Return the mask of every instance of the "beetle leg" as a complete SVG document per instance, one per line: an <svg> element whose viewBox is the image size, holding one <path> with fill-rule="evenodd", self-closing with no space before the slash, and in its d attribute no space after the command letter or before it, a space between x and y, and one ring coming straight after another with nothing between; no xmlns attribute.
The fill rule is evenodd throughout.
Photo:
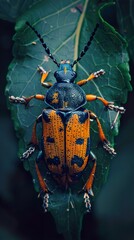
<svg viewBox="0 0 134 240"><path fill-rule="evenodd" d="M88 101L90 101L99 100L103 103L106 108L107 106L107 109L115 111L121 113L122 115L125 111L124 107L115 106L113 102L110 102L105 99L101 97L95 96L97 95L93 95L89 94L91 95L86 95L87 102Z"/></svg>
<svg viewBox="0 0 134 240"><path fill-rule="evenodd" d="M37 124L42 122L42 114L37 117L39 118L37 118L35 123L34 124L32 131L32 135L30 143L31 144L34 146L38 146L38 141L36 133Z"/></svg>
<svg viewBox="0 0 134 240"><path fill-rule="evenodd" d="M39 116L36 120L35 124L34 124L32 132L32 136L31 140L29 144L32 145L28 148L30 149L28 149L24 152L20 158L22 161L25 160L26 160L33 154L36 149L36 148L38 145L38 141L36 133L36 130L37 124L41 122L42 120L42 115L39 115Z"/></svg>
<svg viewBox="0 0 134 240"><path fill-rule="evenodd" d="M114 148L111 147L109 142L106 137L104 133L100 122L98 118L93 112L89 111L90 112L90 116L92 120L93 118L97 123L99 135L101 141L103 145L103 148L111 154L115 155L116 153L114 149Z"/></svg>
<svg viewBox="0 0 134 240"><path fill-rule="evenodd" d="M39 161L43 159L43 155L41 150L38 155L36 160L35 167L39 183L41 190L41 191L38 196L40 197L40 195L43 199L43 207L45 212L47 212L49 200L49 192L50 192L45 181L42 176L38 166L38 163L41 162Z"/></svg>
<svg viewBox="0 0 134 240"><path fill-rule="evenodd" d="M102 69L89 75L89 77L87 79L81 80L78 82L76 83L80 86L83 86L84 85L89 81L95 78L97 78L105 73L106 72Z"/></svg>
<svg viewBox="0 0 134 240"><path fill-rule="evenodd" d="M15 103L16 105L16 103L25 104L27 106L30 101L34 98L38 100L40 100L44 101L45 97L44 95L36 94L37 95L33 95L29 97L22 96L21 98L19 97L9 96L9 100L11 103Z"/></svg>
<svg viewBox="0 0 134 240"><path fill-rule="evenodd" d="M91 206L90 199L89 195L94 196L92 189L92 187L94 179L96 168L96 156L91 152L90 151L89 160L92 160L93 164L93 166L90 174L88 179L87 180L86 184L84 185L83 190L85 191L84 196L84 200L86 208L88 212L91 210Z"/></svg>
<svg viewBox="0 0 134 240"><path fill-rule="evenodd" d="M41 74L41 84L43 87L50 88L52 85L52 83L48 82L46 83L44 82L46 79L50 71L48 72L42 67L38 65L38 70Z"/></svg>
<svg viewBox="0 0 134 240"><path fill-rule="evenodd" d="M105 99L101 97L95 96L97 95L93 95L89 94L91 95L86 95L86 100L89 101L100 100L104 105L104 106L108 107L108 105L112 105L113 103L114 102L109 102Z"/></svg>
<svg viewBox="0 0 134 240"><path fill-rule="evenodd" d="M38 195L41 196L42 196L43 200L43 207L45 212L47 212L48 207L49 193L50 192L45 181L42 176L37 163L38 159L35 164L35 167L39 183L41 190L40 194Z"/></svg>
<svg viewBox="0 0 134 240"><path fill-rule="evenodd" d="M34 152L36 150L34 146L30 146L32 147L28 147L30 148L24 152L20 158L21 161L27 160Z"/></svg>
<svg viewBox="0 0 134 240"><path fill-rule="evenodd" d="M48 193L49 191L45 182L41 174L37 163L35 163L36 172L38 177L39 182L41 189L44 193Z"/></svg>

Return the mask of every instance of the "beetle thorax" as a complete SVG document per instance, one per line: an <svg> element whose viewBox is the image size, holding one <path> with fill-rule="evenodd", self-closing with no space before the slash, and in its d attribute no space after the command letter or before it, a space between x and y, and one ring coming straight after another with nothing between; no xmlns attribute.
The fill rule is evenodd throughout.
<svg viewBox="0 0 134 240"><path fill-rule="evenodd" d="M47 105L51 106L51 108L56 109L58 109L66 111L72 111L77 109L86 104L86 97L85 93L77 84L73 83L65 83L61 82L59 83L55 83L47 92L46 97L46 101Z"/></svg>

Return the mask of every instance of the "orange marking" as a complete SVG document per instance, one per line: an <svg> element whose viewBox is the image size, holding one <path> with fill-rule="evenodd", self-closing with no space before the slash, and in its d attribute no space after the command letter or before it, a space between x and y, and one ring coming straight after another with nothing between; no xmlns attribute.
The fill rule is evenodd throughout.
<svg viewBox="0 0 134 240"><path fill-rule="evenodd" d="M46 163L49 169L52 173L57 173L61 176L54 176L54 179L60 184L67 188L68 187L68 183L72 182L71 175L72 175L81 171L86 167L88 160L88 156L86 156L87 149L88 139L90 136L90 115L87 111L89 118L86 119L84 123L80 123L79 121L79 117L77 114L73 114L70 118L66 126L64 125L60 116L53 110L52 109L47 116L48 120L50 121L45 121L43 117L42 121L43 127L43 132L45 159ZM78 157L83 159L83 163L80 167L76 164L72 164L72 159L76 154ZM59 164L55 165L56 164L49 164L47 163L47 159L52 159L56 157L56 155L59 159ZM63 174L63 170L62 165L65 166L65 163L69 169L69 173ZM76 142L79 138L83 139L83 143L81 144L77 144ZM52 141L47 141L50 139Z"/></svg>
<svg viewBox="0 0 134 240"><path fill-rule="evenodd" d="M53 99L51 103L53 103L57 104L59 102L59 98L57 97L59 97L59 93L57 92L56 91L53 95Z"/></svg>
<svg viewBox="0 0 134 240"><path fill-rule="evenodd" d="M88 139L90 136L90 122L89 117L84 123L80 123L79 120L79 116L76 114L74 114L69 121L66 128L66 153L67 165L69 166L69 170L70 174L76 173L81 171L86 167L88 159L88 156L86 156L87 145L88 143ZM76 164L71 165L71 161L74 156L75 155L76 155L84 160L83 165L80 167ZM81 138L84 140L83 144L76 144L76 140L79 138Z"/></svg>
<svg viewBox="0 0 134 240"><path fill-rule="evenodd" d="M63 109L67 107L68 106L68 102L64 101L63 102Z"/></svg>
<svg viewBox="0 0 134 240"><path fill-rule="evenodd" d="M42 120L43 126L43 134L44 144L44 148L46 159L51 158L53 159L56 156L58 156L60 160L60 164L57 166L53 165L48 165L49 170L54 173L61 173L61 165L64 164L65 157L64 146L64 126L61 119L59 115L58 116L54 110L52 110L49 115L50 122L45 122L44 119ZM49 137L54 139L54 142L48 142L47 139Z"/></svg>

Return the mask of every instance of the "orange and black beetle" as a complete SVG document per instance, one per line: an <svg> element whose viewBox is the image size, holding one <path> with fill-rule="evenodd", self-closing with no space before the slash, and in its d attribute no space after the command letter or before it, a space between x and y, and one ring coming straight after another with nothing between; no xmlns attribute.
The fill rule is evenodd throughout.
<svg viewBox="0 0 134 240"><path fill-rule="evenodd" d="M96 157L90 150L90 119L94 119L98 126L99 136L103 146L110 154L115 154L115 150L110 145L104 134L100 121L94 113L84 108L87 101L100 100L108 109L117 111L117 113L124 113L124 108L116 106L104 99L90 94L86 95L81 87L89 81L105 73L103 69L91 74L87 79L79 81L75 84L74 81L77 75L73 68L74 65L81 59L88 49L92 41L99 24L97 24L89 40L77 59L72 64L68 61L62 60L60 64L53 57L48 47L36 30L27 22L27 25L35 32L42 44L45 50L48 55L58 67L58 69L54 74L57 82L53 85L48 82L44 82L48 74L43 68L39 66L39 69L42 75L41 82L43 86L49 88L45 96L39 94L28 97L23 97L21 98L12 96L9 98L12 103L19 103L28 104L30 100L34 98L36 99L45 101L48 108L44 109L41 115L37 119L34 125L33 129L31 142L32 146L23 154L22 159L27 159L33 152L38 144L36 133L36 127L38 123L42 122L42 146L37 157L35 165L38 178L41 189L44 193L44 207L47 211L48 203L48 196L49 190L39 170L38 163L41 160L45 161L47 167L58 184L65 188L68 188L68 186L81 176L89 160L93 161L93 166L90 174L83 188L85 192L84 196L86 207L89 211L91 206L89 198L89 194L93 196L92 187L96 166Z"/></svg>

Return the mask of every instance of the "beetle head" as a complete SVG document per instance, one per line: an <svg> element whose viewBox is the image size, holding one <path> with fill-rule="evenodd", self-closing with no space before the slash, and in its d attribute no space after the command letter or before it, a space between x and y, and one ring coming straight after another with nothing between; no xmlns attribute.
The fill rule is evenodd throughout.
<svg viewBox="0 0 134 240"><path fill-rule="evenodd" d="M69 60L61 60L61 62L58 69L54 74L55 77L58 83L60 82L65 83L70 83L74 82L75 78L77 77L77 73L73 70Z"/></svg>

